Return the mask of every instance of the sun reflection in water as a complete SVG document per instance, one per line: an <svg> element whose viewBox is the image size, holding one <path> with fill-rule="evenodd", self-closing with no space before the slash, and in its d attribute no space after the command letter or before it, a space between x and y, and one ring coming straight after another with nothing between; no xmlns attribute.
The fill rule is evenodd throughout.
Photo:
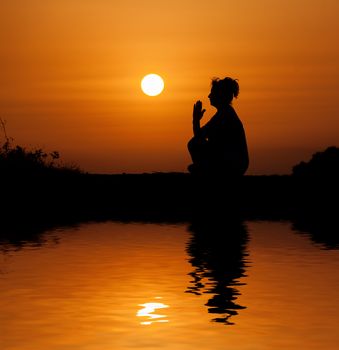
<svg viewBox="0 0 339 350"><path fill-rule="evenodd" d="M150 302L148 303L140 304L138 305L142 307L137 313L138 318L139 317L143 317L144 321L140 322L140 324L145 325L150 325L153 323L165 323L170 321L166 319L167 315L166 315L155 313L156 310L161 309L168 308L169 306L163 303L157 302Z"/></svg>

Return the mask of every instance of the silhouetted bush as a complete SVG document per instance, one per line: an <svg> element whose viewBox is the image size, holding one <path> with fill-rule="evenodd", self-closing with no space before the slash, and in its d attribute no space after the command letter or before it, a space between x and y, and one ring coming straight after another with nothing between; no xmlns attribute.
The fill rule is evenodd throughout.
<svg viewBox="0 0 339 350"><path fill-rule="evenodd" d="M292 174L295 176L320 177L339 177L339 147L331 146L321 152L317 152L312 155L311 159L307 162L303 161L296 165L292 169Z"/></svg>
<svg viewBox="0 0 339 350"><path fill-rule="evenodd" d="M20 146L12 146L5 142L0 148L0 173L8 175L15 174L41 174L64 173L81 173L81 171L76 165L63 165L59 160L59 153L55 151L47 153L41 149L29 150Z"/></svg>
<svg viewBox="0 0 339 350"><path fill-rule="evenodd" d="M79 174L83 172L77 165L66 165L61 162L59 152L55 151L48 153L40 148L30 150L24 147L17 145L13 145L13 139L7 136L4 121L0 119L1 126L3 130L4 138L4 142L0 143L0 175L36 175L59 174Z"/></svg>

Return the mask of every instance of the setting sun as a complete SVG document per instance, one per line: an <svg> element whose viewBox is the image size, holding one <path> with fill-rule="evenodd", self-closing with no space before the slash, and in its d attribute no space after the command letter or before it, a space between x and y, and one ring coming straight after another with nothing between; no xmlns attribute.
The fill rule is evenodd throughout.
<svg viewBox="0 0 339 350"><path fill-rule="evenodd" d="M158 95L163 91L164 87L164 82L163 80L159 75L155 74L148 74L142 79L141 84L141 88L144 93L149 96L154 96Z"/></svg>

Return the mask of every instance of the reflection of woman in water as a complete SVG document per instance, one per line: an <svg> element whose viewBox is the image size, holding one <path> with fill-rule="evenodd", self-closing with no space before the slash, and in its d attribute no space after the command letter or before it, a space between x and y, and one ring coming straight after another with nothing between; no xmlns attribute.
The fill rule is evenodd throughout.
<svg viewBox="0 0 339 350"><path fill-rule="evenodd" d="M193 113L193 130L194 136L188 143L188 147L193 163L187 169L192 173L221 173L230 176L240 176L244 174L248 168L249 164L248 152L246 138L243 126L237 114L231 104L234 97L236 98L239 93L239 86L237 81L231 78L227 77L222 80L218 78L212 79L212 85L210 93L208 97L211 105L217 109L216 113L204 126L200 127L200 122L206 110L202 108L202 102L198 101L194 104Z"/></svg>
<svg viewBox="0 0 339 350"><path fill-rule="evenodd" d="M247 248L248 236L247 229L242 220L235 217L215 214L216 215L206 216L198 215L192 222L189 228L191 235L190 239L187 245L187 250L193 270L190 274L192 279L188 288L187 292L199 295L206 293L210 295L209 299L206 305L208 308L208 312L214 315L213 321L222 323L226 325L232 325L232 316L237 315L239 310L246 308L237 303L237 298L240 294L239 288L244 282L243 277L246 277L247 259Z"/></svg>

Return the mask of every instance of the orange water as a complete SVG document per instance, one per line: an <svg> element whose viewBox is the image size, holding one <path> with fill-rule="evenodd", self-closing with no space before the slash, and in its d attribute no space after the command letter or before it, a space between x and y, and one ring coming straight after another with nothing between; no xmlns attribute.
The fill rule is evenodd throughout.
<svg viewBox="0 0 339 350"><path fill-rule="evenodd" d="M273 349L336 349L339 342L339 251L314 244L309 237L291 229L290 222L249 222L225 224L219 228L213 223L202 226L198 224L163 225L146 223L127 224L112 222L83 224L79 226L52 230L42 233L39 240L31 240L18 245L2 244L0 252L0 349L5 350L32 350L191 349L230 349L234 350Z"/></svg>

